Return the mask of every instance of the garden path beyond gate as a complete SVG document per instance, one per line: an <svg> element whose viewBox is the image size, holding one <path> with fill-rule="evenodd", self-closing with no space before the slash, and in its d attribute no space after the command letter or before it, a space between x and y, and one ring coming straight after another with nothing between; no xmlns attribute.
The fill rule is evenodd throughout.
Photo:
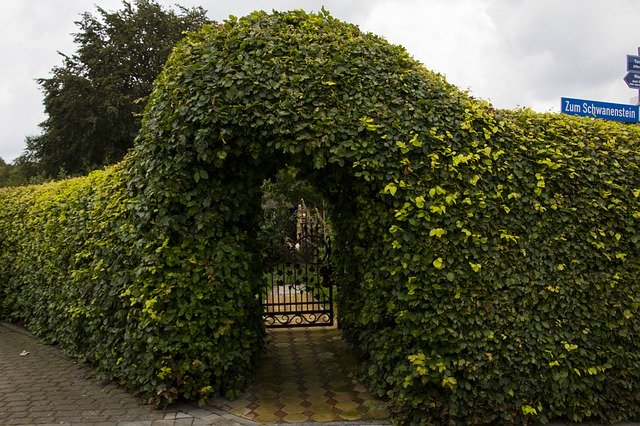
<svg viewBox="0 0 640 426"><path fill-rule="evenodd" d="M263 315L266 325L271 328L288 327L330 326L334 324L333 293L329 263L329 258L331 247L329 238L314 230L305 228L305 232L300 233L297 239L287 241L279 247L270 249L266 263L267 268L265 285L260 295L264 311Z"/></svg>

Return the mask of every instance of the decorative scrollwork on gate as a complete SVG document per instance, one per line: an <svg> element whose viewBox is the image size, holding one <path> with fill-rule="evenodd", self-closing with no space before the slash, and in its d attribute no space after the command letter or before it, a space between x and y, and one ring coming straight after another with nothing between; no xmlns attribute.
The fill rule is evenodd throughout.
<svg viewBox="0 0 640 426"><path fill-rule="evenodd" d="M330 279L329 257L331 248L329 239L324 237L316 232L308 232L294 240L287 241L279 247L270 249L265 260L267 271L265 275L266 283L261 296L264 309L264 317L267 327L293 327L324 326L333 325L334 318L333 311L333 291Z"/></svg>

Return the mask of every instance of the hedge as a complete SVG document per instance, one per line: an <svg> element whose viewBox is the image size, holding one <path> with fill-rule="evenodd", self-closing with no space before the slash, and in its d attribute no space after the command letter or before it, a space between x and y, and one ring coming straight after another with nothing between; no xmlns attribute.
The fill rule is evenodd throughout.
<svg viewBox="0 0 640 426"><path fill-rule="evenodd" d="M189 34L175 49L158 79L148 102L137 144L121 164L80 179L0 191L0 310L6 317L24 320L37 334L98 365L101 371L162 404L181 396L192 399L241 390L265 342L257 291L261 283L261 249L255 240L260 221L260 185L285 166L293 165L332 202L336 240L333 258L339 290L340 327L363 361L358 373L373 393L390 397L395 421L402 424L547 422L552 419L612 421L638 419L639 339L638 231L640 186L638 126L520 110L503 112L464 93L418 63L403 49L321 12L255 13Z"/></svg>
<svg viewBox="0 0 640 426"><path fill-rule="evenodd" d="M469 145L456 147L454 136L399 142L412 166L412 173L389 181L383 192L390 201L390 216L375 270L363 270L362 280L355 285L356 338L369 362L363 369L364 377L395 400L399 422L415 424L425 422L496 423L545 422L557 418L612 422L638 418L638 371L640 359L638 310L640 290L638 280L639 158L638 127L526 111L473 113L487 127L467 134L467 124L459 126Z"/></svg>
<svg viewBox="0 0 640 426"><path fill-rule="evenodd" d="M172 401L179 395L189 398L205 398L214 392L233 396L243 387L262 345L259 305L255 299L255 285L228 274L228 268L235 267L251 271L250 258L235 250L232 236L207 243L207 257L197 259L184 241L181 246L170 246L168 238L153 240L135 213L136 200L128 192L122 169L126 162L120 165L79 178L37 186L0 190L0 311L9 319L25 321L29 329L45 340L59 345L71 354L97 365L104 377L113 378L161 406ZM147 233L148 238L139 238L142 232Z"/></svg>

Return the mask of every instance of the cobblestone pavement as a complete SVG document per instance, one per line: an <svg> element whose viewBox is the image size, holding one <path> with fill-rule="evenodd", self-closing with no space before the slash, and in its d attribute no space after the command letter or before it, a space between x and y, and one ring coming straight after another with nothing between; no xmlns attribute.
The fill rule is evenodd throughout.
<svg viewBox="0 0 640 426"><path fill-rule="evenodd" d="M156 410L112 383L101 381L95 378L92 369L69 358L56 348L43 344L21 328L0 322L0 425L70 424L134 426L179 425L194 425L253 426L261 424L247 417L238 416L230 410L224 411L214 404L203 407L197 407L187 403L173 406L166 410ZM333 421L322 423L322 426L339 425L373 425L388 424L387 420L347 422ZM252 405L254 410L261 405L259 400L257 405ZM282 415L273 420L284 421ZM305 425L320 424L313 422L304 422ZM322 397L332 400L331 394ZM293 422L286 425L302 424Z"/></svg>
<svg viewBox="0 0 640 426"><path fill-rule="evenodd" d="M180 405L167 410L156 410L112 383L104 382L95 378L91 369L66 356L57 348L43 344L27 332L16 326L0 323L0 425L64 424L69 423L93 425L125 425L129 426L160 425L239 425L254 424L217 410L200 408L187 404Z"/></svg>

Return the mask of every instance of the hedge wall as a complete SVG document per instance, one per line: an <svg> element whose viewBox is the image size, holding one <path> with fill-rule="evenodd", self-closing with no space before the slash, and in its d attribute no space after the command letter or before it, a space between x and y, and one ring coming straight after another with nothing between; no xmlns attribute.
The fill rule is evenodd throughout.
<svg viewBox="0 0 640 426"><path fill-rule="evenodd" d="M170 237L148 230L153 226L139 217L141 205L128 189L123 168L129 165L126 159L122 164L84 177L42 185L0 190L0 315L10 320L24 320L30 330L48 342L58 344L69 353L96 365L104 377L114 379L160 406L172 401L179 395L192 399L204 398L216 392L233 396L243 387L262 345L263 337L259 304L255 299L256 281L247 279L255 268L250 263L252 255L238 251L233 235L201 243L207 256L195 257L193 242L181 241L172 245ZM246 271L242 276L235 276L227 271L233 267Z"/></svg>
<svg viewBox="0 0 640 426"><path fill-rule="evenodd" d="M457 137L443 130L398 143L412 167L410 173L392 178L382 191L389 201L389 220L377 252L375 268L363 269L362 280L353 282L354 338L369 361L361 372L380 394L387 393L396 402L397 418L402 424L426 422L495 423L543 422L559 418L610 422L638 418L638 381L640 368L638 252L640 208L639 127L527 111L497 112L469 109L470 119L486 123L477 131L463 123L459 128L466 142L456 143Z"/></svg>
<svg viewBox="0 0 640 426"><path fill-rule="evenodd" d="M78 179L39 186L0 191L0 313L25 320L35 332L100 365L101 370L162 403L175 397L202 398L217 392L237 393L262 348L264 335L257 295L261 274L260 251L255 238L259 223L260 184L286 165L295 165L333 204L337 238L334 256L340 301L340 327L363 361L359 374L374 393L392 398L395 420L402 424L544 422L554 418L607 421L638 419L639 340L638 230L640 185L638 127L528 111L498 111L458 90L411 58L404 49L328 16L297 11L254 14L204 28L179 43L156 82L134 150L116 167Z"/></svg>

